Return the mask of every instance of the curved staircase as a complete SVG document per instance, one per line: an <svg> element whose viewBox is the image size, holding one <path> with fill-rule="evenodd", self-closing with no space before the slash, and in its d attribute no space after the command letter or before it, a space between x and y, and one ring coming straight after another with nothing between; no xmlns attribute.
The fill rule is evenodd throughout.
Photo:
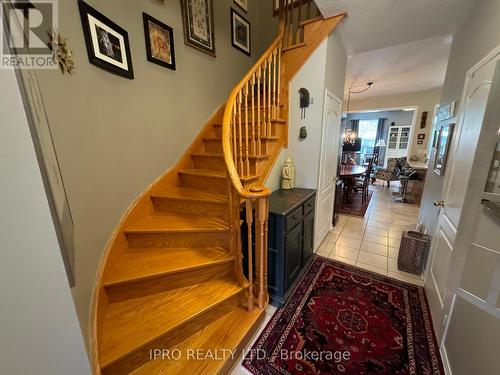
<svg viewBox="0 0 500 375"><path fill-rule="evenodd" d="M110 238L100 265L93 302L91 335L93 368L95 374L209 374L226 372L239 356L222 355L222 349L241 350L265 316L267 301L267 203L270 192L263 187L277 155L287 141L288 84L307 57L333 29L344 15L328 19L318 19L303 25L303 41L295 48L286 48L286 27L282 22L281 33L241 82L235 87L227 103L216 111L175 166L154 182L136 200L125 214ZM247 242L251 244L244 273L242 258L241 224L249 227ZM219 350L219 357L195 358L195 349Z"/></svg>

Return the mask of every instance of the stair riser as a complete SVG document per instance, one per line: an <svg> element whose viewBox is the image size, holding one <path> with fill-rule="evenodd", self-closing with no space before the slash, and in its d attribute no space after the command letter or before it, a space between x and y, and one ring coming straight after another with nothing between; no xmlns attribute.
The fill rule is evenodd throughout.
<svg viewBox="0 0 500 375"><path fill-rule="evenodd" d="M221 141L217 140L218 141L212 140L209 141L207 140L204 141L205 147L205 151L208 152L222 153L223 152L222 148L222 144ZM269 141L265 140L261 140L261 150L262 154L267 154ZM246 146L247 145L243 144L243 149L245 153L246 151ZM250 147L250 152L253 152L251 145Z"/></svg>
<svg viewBox="0 0 500 375"><path fill-rule="evenodd" d="M219 263L189 270L154 277L141 280L132 281L124 283L118 285L106 286L106 289L110 303L118 302L129 299L142 297L148 295L160 293L170 290L184 287L207 281L228 277L234 273L234 261L231 259L223 263Z"/></svg>
<svg viewBox="0 0 500 375"><path fill-rule="evenodd" d="M221 157L193 157L194 163L195 168L221 171L226 169L225 160ZM250 174L256 174L257 166L259 161L250 158L249 162Z"/></svg>
<svg viewBox="0 0 500 375"><path fill-rule="evenodd" d="M206 191L218 193L225 193L227 190L227 182L225 178L217 178L206 176L192 175L184 174L180 175L181 182L183 186L188 187L199 189Z"/></svg>
<svg viewBox="0 0 500 375"><path fill-rule="evenodd" d="M127 236L128 243L130 248L179 248L202 247L219 247L228 248L229 233L227 232L212 232L174 233L128 233Z"/></svg>
<svg viewBox="0 0 500 375"><path fill-rule="evenodd" d="M226 167L225 162L223 157L218 157L204 156L192 155L193 163L195 169L204 169L218 171L225 171Z"/></svg>
<svg viewBox="0 0 500 375"><path fill-rule="evenodd" d="M152 200L154 208L156 211L168 213L189 214L197 215L207 217L214 217L224 219L228 219L228 206L226 202L217 203L193 201L169 199L154 197Z"/></svg>
<svg viewBox="0 0 500 375"><path fill-rule="evenodd" d="M237 308L243 301L243 292L233 297L220 303L172 330L153 341L131 352L112 364L102 369L102 375L120 375L127 374L137 369L151 360L152 353L156 349L169 349L205 327L217 319ZM182 352L183 356L182 360L186 360L187 352Z"/></svg>

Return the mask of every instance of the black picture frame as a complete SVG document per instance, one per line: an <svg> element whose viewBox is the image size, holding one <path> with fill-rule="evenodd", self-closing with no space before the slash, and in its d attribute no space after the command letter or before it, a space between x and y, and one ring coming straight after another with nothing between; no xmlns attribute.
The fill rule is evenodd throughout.
<svg viewBox="0 0 500 375"><path fill-rule="evenodd" d="M236 5L246 13L248 13L248 0L233 0L233 3Z"/></svg>
<svg viewBox="0 0 500 375"><path fill-rule="evenodd" d="M175 53L174 42L173 29L169 26L153 17L143 12L144 35L145 39L147 60L151 62L164 67L172 70L176 70ZM153 24L164 31L168 36L168 40L170 56L170 63L159 58L154 56L151 43L151 32L150 25Z"/></svg>
<svg viewBox="0 0 500 375"><path fill-rule="evenodd" d="M420 140L424 140L425 138L425 133L419 133L417 139Z"/></svg>
<svg viewBox="0 0 500 375"><path fill-rule="evenodd" d="M251 25L249 21L241 14L235 10L236 9L231 8L230 16L231 30L231 42L233 47L244 53L249 56L251 56ZM241 25L242 24L246 23L247 27L247 31L248 45L247 49L241 46L235 38L236 37L235 26L235 20L239 17Z"/></svg>
<svg viewBox="0 0 500 375"><path fill-rule="evenodd" d="M131 56L129 40L127 31L122 28L95 9L83 1L79 0L78 2L83 30L86 44L89 61L92 64L111 73L130 79L134 79L133 66ZM98 32L103 33L99 35L106 36L106 42L102 42L96 38ZM96 23L91 25L89 16L95 19L101 26ZM108 47L108 51L103 51L102 46ZM104 27L113 32L111 35ZM99 51L94 47L99 45ZM119 57L116 52L121 52Z"/></svg>
<svg viewBox="0 0 500 375"><path fill-rule="evenodd" d="M208 40L203 40L194 36L191 31L194 27L193 20L190 18L191 0L180 0L181 6L183 24L184 38L185 44L198 50L215 57L216 55L214 24L213 0L206 0L207 7L204 11L206 18L206 23L209 28L208 33ZM201 13L199 9L197 13Z"/></svg>

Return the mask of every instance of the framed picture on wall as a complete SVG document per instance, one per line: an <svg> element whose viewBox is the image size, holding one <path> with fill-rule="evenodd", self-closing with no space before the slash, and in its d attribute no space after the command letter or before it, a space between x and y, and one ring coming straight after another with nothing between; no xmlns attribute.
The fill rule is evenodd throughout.
<svg viewBox="0 0 500 375"><path fill-rule="evenodd" d="M439 131L439 134L437 142L436 153L434 164L434 172L440 176L444 175L448 152L449 152L449 147L453 131L454 124L444 124Z"/></svg>
<svg viewBox="0 0 500 375"><path fill-rule="evenodd" d="M419 133L417 138L419 139L417 140L424 140L425 138L425 133Z"/></svg>
<svg viewBox="0 0 500 375"><path fill-rule="evenodd" d="M172 28L143 12L143 18L145 38L147 59L151 62L165 67L174 70L176 69L173 30Z"/></svg>
<svg viewBox="0 0 500 375"><path fill-rule="evenodd" d="M233 9L231 7L231 24L232 46L241 51L249 56L251 55L251 29L250 24L243 16Z"/></svg>
<svg viewBox="0 0 500 375"><path fill-rule="evenodd" d="M83 1L78 1L79 9L86 43L87 51L90 63L110 72L130 79L134 79L134 76L128 34L125 30Z"/></svg>
<svg viewBox="0 0 500 375"><path fill-rule="evenodd" d="M248 0L233 0L233 2L237 5L243 10L246 12L248 12Z"/></svg>
<svg viewBox="0 0 500 375"><path fill-rule="evenodd" d="M215 48L214 26L213 7L213 0L181 0L182 15L184 30L184 39L186 44L201 51L216 57Z"/></svg>

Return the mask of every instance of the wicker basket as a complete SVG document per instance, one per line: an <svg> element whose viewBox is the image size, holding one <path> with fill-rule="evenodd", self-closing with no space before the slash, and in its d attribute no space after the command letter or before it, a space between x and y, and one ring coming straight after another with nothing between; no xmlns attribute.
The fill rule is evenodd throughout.
<svg viewBox="0 0 500 375"><path fill-rule="evenodd" d="M420 275L422 271L426 260L431 238L427 235L413 231L405 231L402 235L398 258L398 269L401 271L408 272L413 274Z"/></svg>

